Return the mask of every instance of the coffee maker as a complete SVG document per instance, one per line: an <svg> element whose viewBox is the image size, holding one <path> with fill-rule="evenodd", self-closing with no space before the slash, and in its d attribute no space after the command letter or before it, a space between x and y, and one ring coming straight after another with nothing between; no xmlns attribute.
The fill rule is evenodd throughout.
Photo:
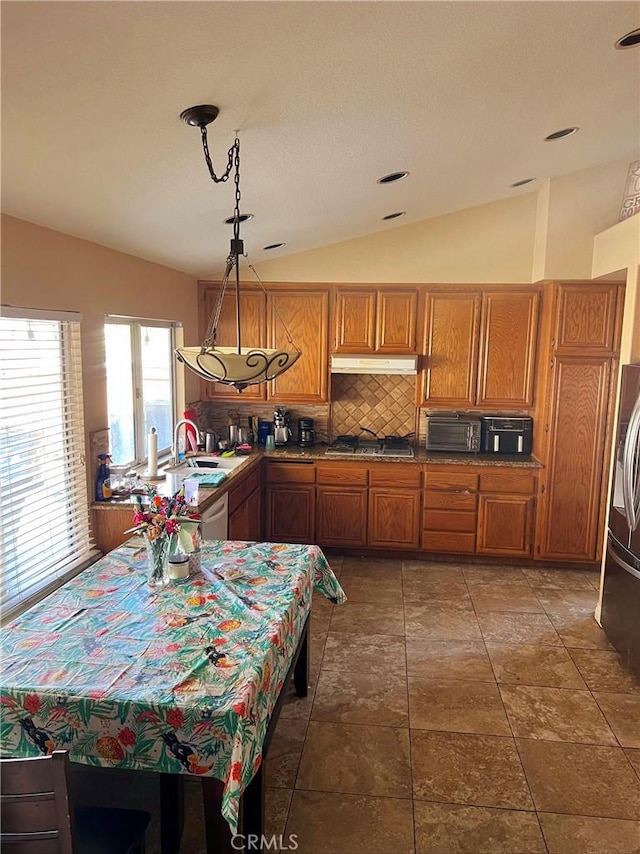
<svg viewBox="0 0 640 854"><path fill-rule="evenodd" d="M298 421L298 445L301 447L312 447L315 443L314 419L308 418L300 418Z"/></svg>
<svg viewBox="0 0 640 854"><path fill-rule="evenodd" d="M291 431L289 427L289 415L287 411L281 408L276 408L274 415L274 441L276 446L282 446L287 444L291 437Z"/></svg>

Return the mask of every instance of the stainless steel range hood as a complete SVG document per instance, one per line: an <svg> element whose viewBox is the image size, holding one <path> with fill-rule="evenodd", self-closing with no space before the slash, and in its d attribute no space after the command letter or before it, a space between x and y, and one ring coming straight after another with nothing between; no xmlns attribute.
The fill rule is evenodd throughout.
<svg viewBox="0 0 640 854"><path fill-rule="evenodd" d="M376 374L399 375L417 375L417 356L353 355L331 355L331 372L341 374Z"/></svg>

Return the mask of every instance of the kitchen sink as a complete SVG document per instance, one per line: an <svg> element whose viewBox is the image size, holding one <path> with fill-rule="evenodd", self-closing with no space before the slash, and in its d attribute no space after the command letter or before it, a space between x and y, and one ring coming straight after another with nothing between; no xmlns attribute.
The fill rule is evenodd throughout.
<svg viewBox="0 0 640 854"><path fill-rule="evenodd" d="M192 474L197 470L204 472L209 471L228 471L233 470L242 464L249 457L243 456L221 457L191 457L176 466L165 467L164 472L168 474L178 474L187 477Z"/></svg>

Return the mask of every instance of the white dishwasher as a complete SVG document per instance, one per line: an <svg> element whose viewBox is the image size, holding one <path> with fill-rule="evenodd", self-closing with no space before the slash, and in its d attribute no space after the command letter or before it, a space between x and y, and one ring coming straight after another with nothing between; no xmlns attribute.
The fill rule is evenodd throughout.
<svg viewBox="0 0 640 854"><path fill-rule="evenodd" d="M201 517L201 534L204 539L209 539L224 540L228 539L228 493L225 493L221 498L214 502L214 504L203 513Z"/></svg>

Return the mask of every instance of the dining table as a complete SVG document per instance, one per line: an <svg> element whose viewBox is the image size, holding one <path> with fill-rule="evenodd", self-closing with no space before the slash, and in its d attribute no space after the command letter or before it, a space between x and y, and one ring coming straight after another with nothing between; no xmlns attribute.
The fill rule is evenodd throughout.
<svg viewBox="0 0 640 854"><path fill-rule="evenodd" d="M262 762L292 675L298 694L307 694L310 610L314 591L341 605L346 597L323 552L315 545L203 540L197 569L184 581L151 588L147 582L147 554L143 541L134 539L115 549L0 629L0 756L14 758L49 754L54 750L67 750L71 761L94 766L160 773L162 853L175 854L180 845L182 784L188 775L203 780L207 852L239 850L234 841L237 833L262 832Z"/></svg>

